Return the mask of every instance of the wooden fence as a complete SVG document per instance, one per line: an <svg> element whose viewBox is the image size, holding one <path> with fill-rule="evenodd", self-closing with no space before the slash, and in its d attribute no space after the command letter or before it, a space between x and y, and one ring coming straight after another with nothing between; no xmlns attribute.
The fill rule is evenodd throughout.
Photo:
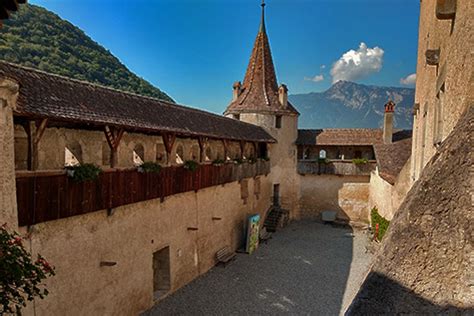
<svg viewBox="0 0 474 316"><path fill-rule="evenodd" d="M297 169L299 174L318 174L341 175L370 175L371 172L375 170L376 166L376 161L368 161L367 163L357 164L354 163L350 160L330 160L326 163L319 162L316 160L307 161L309 160L299 160L298 162Z"/></svg>
<svg viewBox="0 0 474 316"><path fill-rule="evenodd" d="M105 209L112 209L120 206L157 198L163 199L168 196L189 191L197 191L201 189L270 173L270 163L266 161L259 161L254 164L245 163L240 165L230 164L225 164L221 166L207 165L200 165L196 171L190 171L181 166L168 167L164 168L158 173L141 173L136 170L115 170L102 172L97 180L78 183L73 181L64 173L42 173L36 172L18 173L16 179L17 199L19 226L32 225L38 223L74 216Z"/></svg>

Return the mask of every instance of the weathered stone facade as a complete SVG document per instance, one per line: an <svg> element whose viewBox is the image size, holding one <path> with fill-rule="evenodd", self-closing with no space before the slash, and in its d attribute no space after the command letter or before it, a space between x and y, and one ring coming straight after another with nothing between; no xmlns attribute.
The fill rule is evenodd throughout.
<svg viewBox="0 0 474 316"><path fill-rule="evenodd" d="M371 271L347 313L349 315L386 314L415 314L438 315L442 314L469 315L474 314L474 299L472 286L473 220L473 159L474 107L471 105L451 134L441 145L439 150L426 166L420 178L411 189L406 198L396 213Z"/></svg>
<svg viewBox="0 0 474 316"><path fill-rule="evenodd" d="M464 111L474 100L474 76L473 69L474 57L472 47L474 47L474 19L474 3L470 1L421 1L419 29L419 33L416 90L415 100L411 173L413 182L418 179L425 165L436 152L438 146L451 132ZM455 2L455 14L452 18L444 19L437 18L436 13L443 2ZM431 51L438 51L435 64L427 58Z"/></svg>

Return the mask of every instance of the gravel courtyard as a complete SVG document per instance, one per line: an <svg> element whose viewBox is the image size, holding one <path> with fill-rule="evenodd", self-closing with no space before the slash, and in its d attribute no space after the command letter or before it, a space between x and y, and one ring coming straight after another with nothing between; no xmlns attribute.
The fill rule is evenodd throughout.
<svg viewBox="0 0 474 316"><path fill-rule="evenodd" d="M267 244L262 244L254 255L238 254L237 259L225 267L218 266L168 297L144 314L147 315L273 315L277 314L310 315L337 315L343 313L356 293L369 267L371 255L365 251L368 240L365 232L348 228L339 228L308 221L293 223L274 234Z"/></svg>

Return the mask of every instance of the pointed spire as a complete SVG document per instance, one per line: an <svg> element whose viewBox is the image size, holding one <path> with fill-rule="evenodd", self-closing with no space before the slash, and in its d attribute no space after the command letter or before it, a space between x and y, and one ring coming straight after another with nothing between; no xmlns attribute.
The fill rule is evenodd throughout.
<svg viewBox="0 0 474 316"><path fill-rule="evenodd" d="M264 0L262 0L261 8L262 6L261 21L260 28L259 32L266 32L265 25L265 5L266 5Z"/></svg>
<svg viewBox="0 0 474 316"><path fill-rule="evenodd" d="M297 113L297 111L293 108L289 102L280 103L279 98L279 91L269 41L266 33L265 22L265 1L262 0L261 6L262 10L261 21L259 29L254 45L244 80L238 92L234 91L234 96L233 100L226 110L225 114L233 114L243 112Z"/></svg>

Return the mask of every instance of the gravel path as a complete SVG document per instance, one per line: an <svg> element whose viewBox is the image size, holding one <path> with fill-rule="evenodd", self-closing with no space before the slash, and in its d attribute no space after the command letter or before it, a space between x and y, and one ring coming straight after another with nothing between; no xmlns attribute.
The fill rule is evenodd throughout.
<svg viewBox="0 0 474 316"><path fill-rule="evenodd" d="M369 267L371 255L365 252L367 238L364 232L347 228L338 228L313 222L304 221L293 223L274 234L267 244L261 245L257 252L252 255L238 254L237 260L224 267L218 266L168 297L143 315L334 315L343 313L356 293Z"/></svg>

